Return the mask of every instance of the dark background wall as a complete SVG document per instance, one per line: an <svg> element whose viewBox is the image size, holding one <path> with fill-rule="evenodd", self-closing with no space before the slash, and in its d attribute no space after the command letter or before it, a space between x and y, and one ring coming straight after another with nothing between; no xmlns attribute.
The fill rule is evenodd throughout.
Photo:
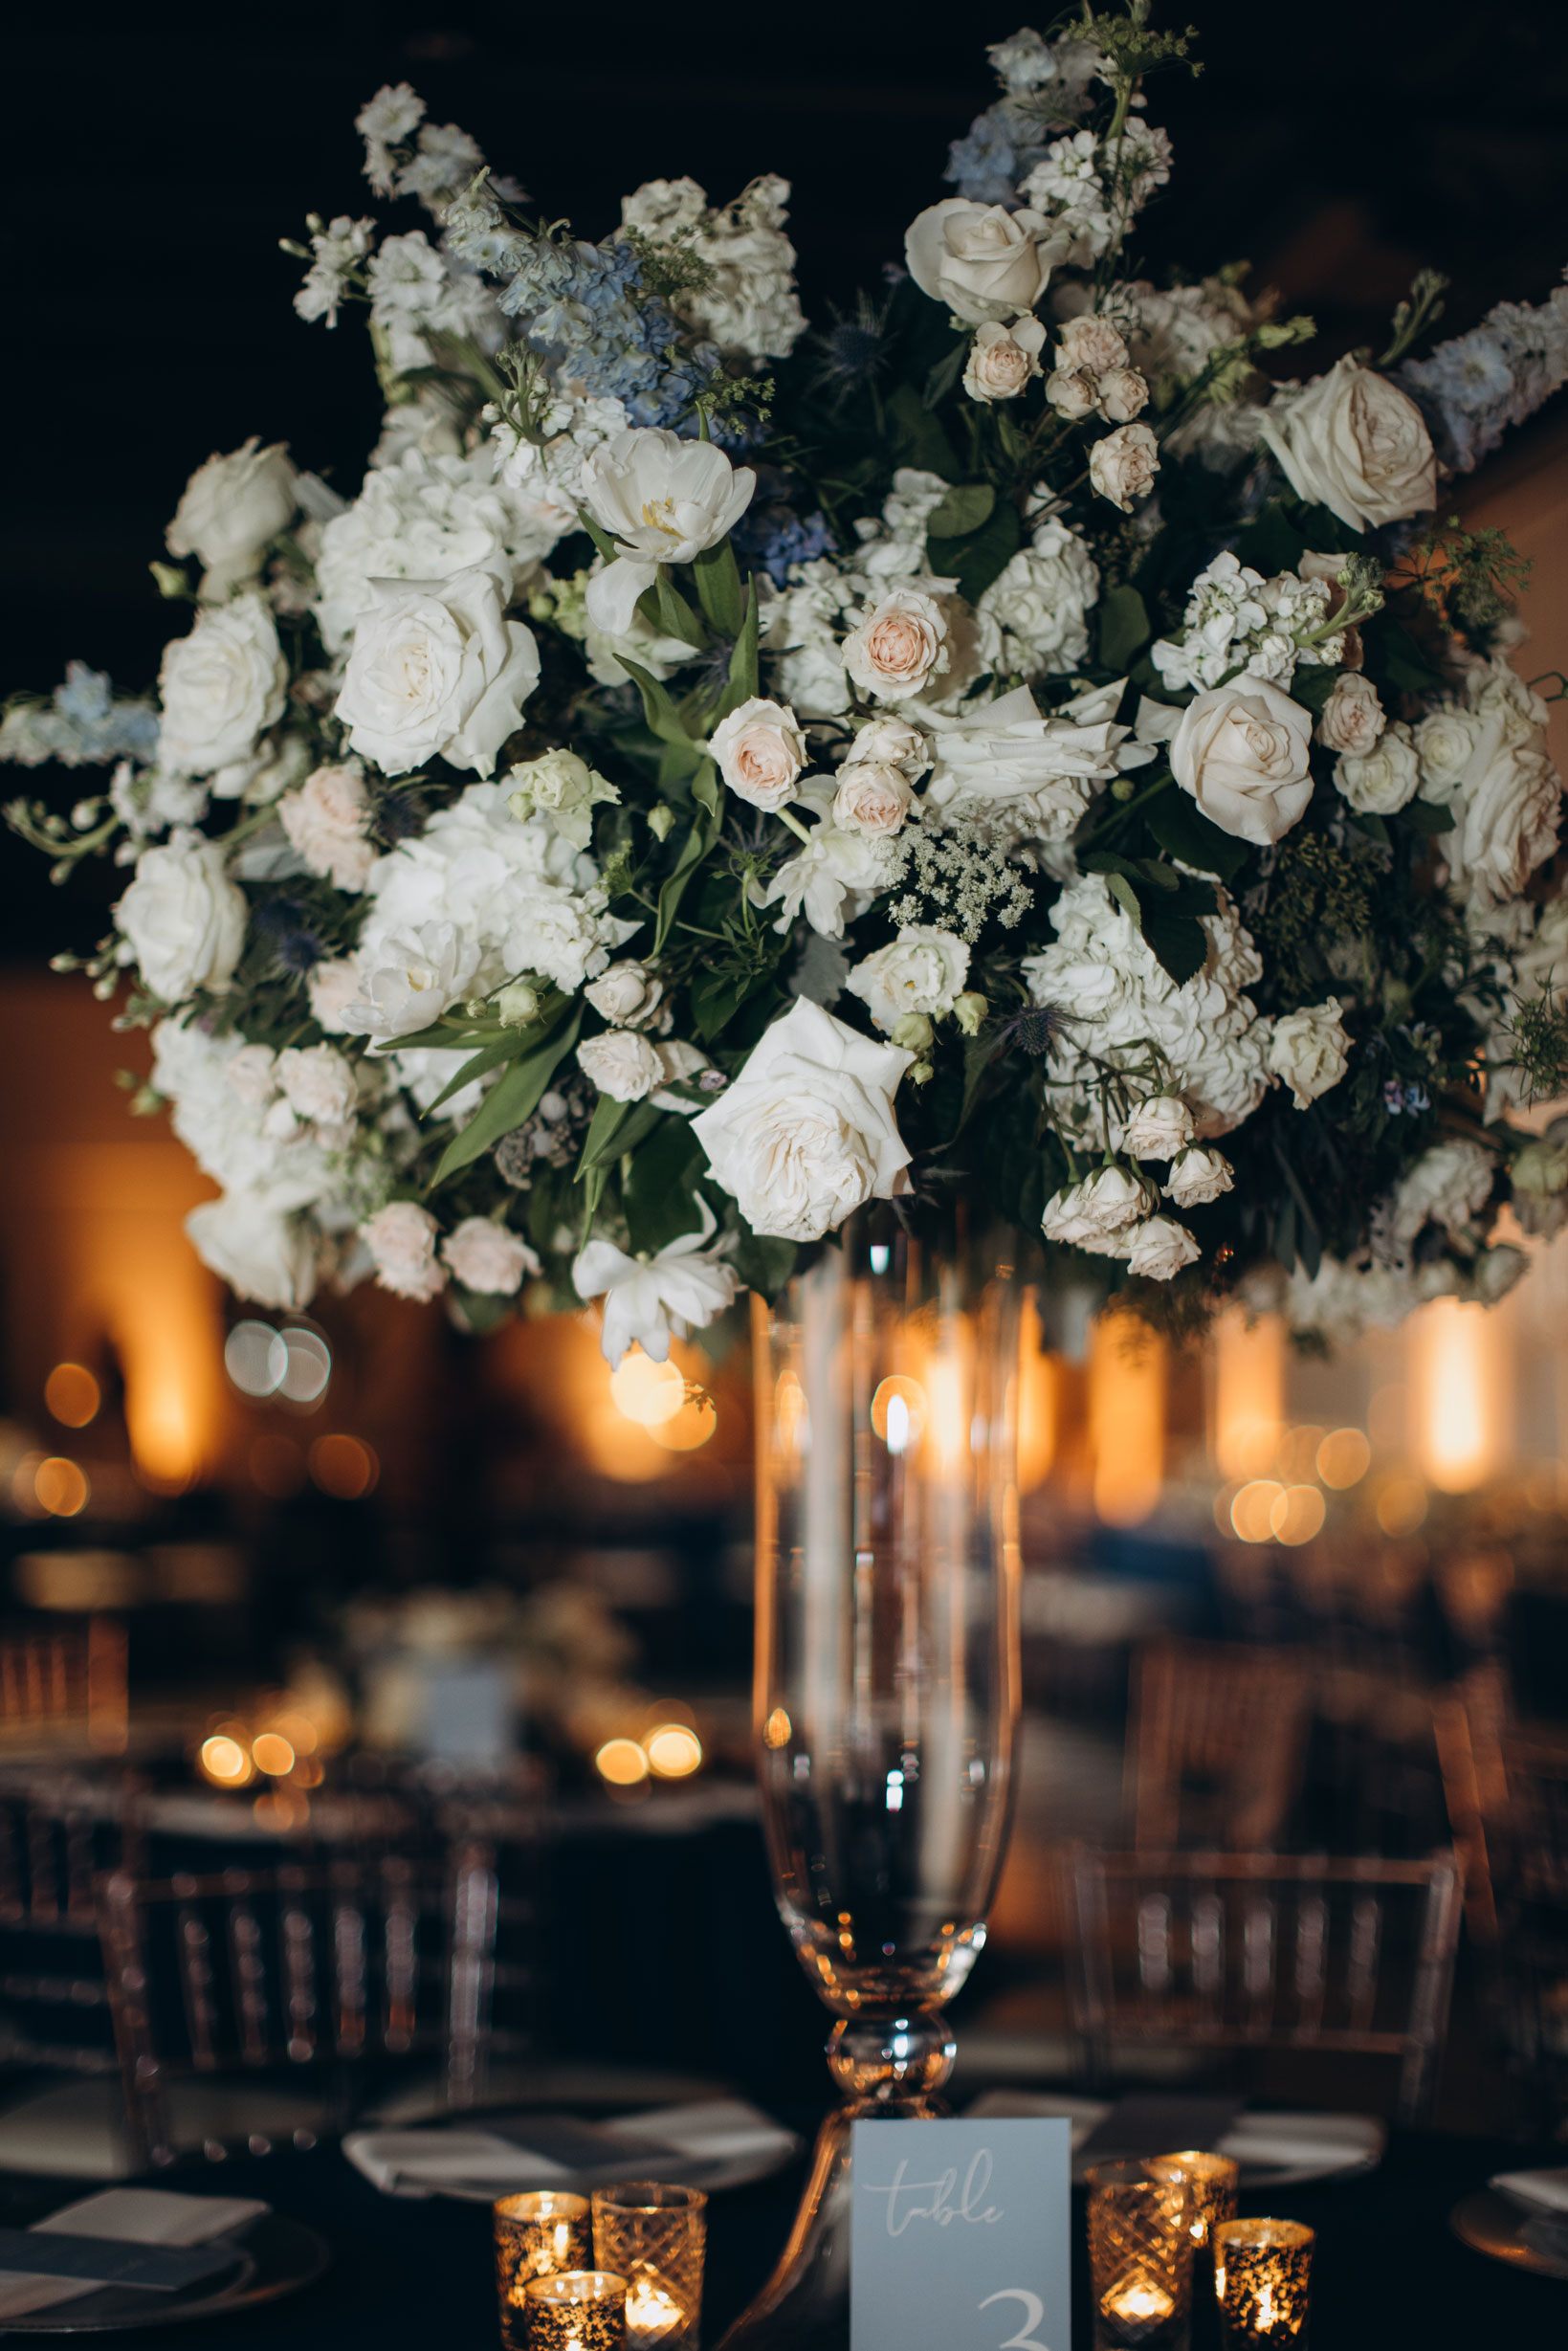
<svg viewBox="0 0 1568 2351"><path fill-rule="evenodd" d="M295 320L289 302L300 272L276 240L303 233L304 212L370 210L351 118L381 80L412 79L437 121L456 120L549 211L596 235L614 225L620 194L651 175L691 172L722 200L762 167L790 176L807 313L874 281L915 211L939 195L947 144L995 93L983 50L1033 15L1025 0L934 8L928 0L778 0L759 9L550 0L247 0L224 10L31 10L0 42L8 101L0 162L8 347L0 383L11 414L0 511L0 691L51 686L77 654L133 687L151 677L171 622L145 571L189 469L255 431L351 487L377 425L373 380L355 318L331 334ZM1420 261L1452 273L1448 326L1470 324L1498 295L1539 299L1568 258L1568 35L1561 0L1499 0L1490 7L1385 0L1327 11L1248 0L1185 0L1159 18L1198 17L1203 78L1172 72L1151 87L1150 114L1176 141L1173 187L1145 219L1144 263L1204 268L1240 255L1323 324L1323 356L1378 334ZM40 891L38 863L9 840L0 850L0 956L33 959L60 942L63 909Z"/></svg>

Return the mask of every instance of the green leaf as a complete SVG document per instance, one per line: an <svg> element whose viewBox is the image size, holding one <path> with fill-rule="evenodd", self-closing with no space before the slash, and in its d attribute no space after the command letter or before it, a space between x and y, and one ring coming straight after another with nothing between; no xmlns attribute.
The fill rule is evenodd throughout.
<svg viewBox="0 0 1568 2351"><path fill-rule="evenodd" d="M529 1038L530 1030L514 1030L482 1047L464 1062L420 1117L431 1120L443 1104L468 1083L505 1062L519 1057Z"/></svg>
<svg viewBox="0 0 1568 2351"><path fill-rule="evenodd" d="M694 803L707 811L717 827L718 823L722 793L722 787L717 767L711 758L704 758L694 775L691 786L691 795Z"/></svg>
<svg viewBox="0 0 1568 2351"><path fill-rule="evenodd" d="M963 1073L963 1089L957 1121L947 1140L952 1142L962 1130L972 1114L986 1074L1004 1046L1005 1038L1000 1031L988 1036L980 1036L964 1039L962 1059Z"/></svg>
<svg viewBox="0 0 1568 2351"><path fill-rule="evenodd" d="M1107 876L1108 886L1112 895L1140 931L1143 927L1143 911L1137 890L1129 877L1121 872L1112 871Z"/></svg>
<svg viewBox="0 0 1568 2351"><path fill-rule="evenodd" d="M1411 693L1429 694L1442 686L1442 679L1425 659L1418 644L1402 625L1385 611L1378 616L1368 637L1368 656L1395 687Z"/></svg>
<svg viewBox="0 0 1568 2351"><path fill-rule="evenodd" d="M398 1036L385 1047L386 1053L417 1048L472 1051L497 1035L497 1026L494 1024L479 1028L461 1022L449 1025L438 1022L422 1030ZM383 1058L384 1054L379 1049L372 1054L373 1060Z"/></svg>
<svg viewBox="0 0 1568 2351"><path fill-rule="evenodd" d="M1203 967L1208 954L1209 939L1194 915L1147 913L1142 925L1145 941L1160 965L1179 985L1194 977ZM1117 887L1114 879L1110 887Z"/></svg>
<svg viewBox="0 0 1568 2351"><path fill-rule="evenodd" d="M1298 662L1289 693L1299 704L1316 714L1320 714L1330 698L1340 672L1331 665L1314 665Z"/></svg>
<svg viewBox="0 0 1568 2351"><path fill-rule="evenodd" d="M637 685L642 697L647 723L656 737L664 743L688 749L695 747L665 687L636 662L617 654L619 664Z"/></svg>
<svg viewBox="0 0 1568 2351"><path fill-rule="evenodd" d="M581 1019L581 1006L573 1006L559 1030L505 1070L470 1121L449 1142L428 1188L433 1190L533 1114L557 1066L575 1043Z"/></svg>
<svg viewBox="0 0 1568 2351"><path fill-rule="evenodd" d="M924 406L913 384L900 384L884 404L892 447L888 454L895 464L908 464L938 475L951 482L961 470L942 425Z"/></svg>
<svg viewBox="0 0 1568 2351"><path fill-rule="evenodd" d="M1407 803L1399 813L1413 830L1424 835L1433 836L1452 831L1459 820L1456 810L1452 807L1431 804L1416 797ZM1365 818L1358 818L1358 822L1364 824Z"/></svg>
<svg viewBox="0 0 1568 2351"><path fill-rule="evenodd" d="M634 1151L639 1143L667 1114L646 1099L629 1103L617 1101L607 1095L600 1095L578 1163L577 1178L580 1182L590 1169L607 1164L626 1152Z"/></svg>
<svg viewBox="0 0 1568 2351"><path fill-rule="evenodd" d="M1102 665L1113 672L1124 674L1152 634L1152 628L1142 597L1137 588L1126 583L1110 590L1100 605L1099 653Z"/></svg>
<svg viewBox="0 0 1568 2351"><path fill-rule="evenodd" d="M960 593L971 603L976 602L1005 566L1022 543L1022 527L1016 507L1009 499L998 501L985 523L968 538L945 540L928 536L927 556L935 576L957 579Z"/></svg>
<svg viewBox="0 0 1568 2351"><path fill-rule="evenodd" d="M1106 849L1091 850L1083 852L1078 860L1081 871L1108 876L1120 875L1130 882L1136 882L1142 877L1142 868L1137 862L1120 853Z"/></svg>
<svg viewBox="0 0 1568 2351"><path fill-rule="evenodd" d="M1354 830L1385 848L1392 847L1392 836L1384 817L1370 811L1356 811L1348 820Z"/></svg>
<svg viewBox="0 0 1568 2351"><path fill-rule="evenodd" d="M1167 894L1180 892L1182 888L1184 878L1170 866L1160 861L1143 858L1140 862L1142 875L1158 889Z"/></svg>
<svg viewBox="0 0 1568 2351"><path fill-rule="evenodd" d="M707 632L701 621L674 586L665 567L661 565L658 570L654 590L657 624L662 632L700 651L707 643Z"/></svg>
<svg viewBox="0 0 1568 2351"><path fill-rule="evenodd" d="M716 725L732 711L758 695L760 671L760 606L755 581L747 585L744 615L731 658L728 684L712 715L710 725Z"/></svg>
<svg viewBox="0 0 1568 2351"><path fill-rule="evenodd" d="M731 638L739 634L743 619L743 591L731 541L727 538L696 557L693 566L699 602L706 617L720 633Z"/></svg>
<svg viewBox="0 0 1568 2351"><path fill-rule="evenodd" d="M1229 882L1241 872L1249 853L1246 843L1226 832L1202 814L1189 795L1176 787L1159 794L1143 811L1144 826L1161 849L1181 862Z"/></svg>
<svg viewBox="0 0 1568 2351"><path fill-rule="evenodd" d="M681 1234L696 1230L700 1220L696 1205L697 1181L706 1169L706 1157L686 1118L668 1116L634 1154L623 1176L621 1196L631 1252L652 1254Z"/></svg>
<svg viewBox="0 0 1568 2351"><path fill-rule="evenodd" d="M661 887L651 955L656 958L662 949L673 924L687 885L717 833L717 819L700 813L693 822L675 866Z"/></svg>
<svg viewBox="0 0 1568 2351"><path fill-rule="evenodd" d="M744 1286L767 1298L777 1297L791 1275L798 1254L798 1244L778 1237L755 1234L742 1225L740 1242L732 1255L731 1262Z"/></svg>
<svg viewBox="0 0 1568 2351"><path fill-rule="evenodd" d="M609 563L618 559L620 551L612 539L590 515L584 513L581 517L582 526L592 542L597 552Z"/></svg>
<svg viewBox="0 0 1568 2351"><path fill-rule="evenodd" d="M965 365L969 345L967 337L958 341L946 356L935 364L928 372L922 396L922 405L928 411L937 408L958 382Z"/></svg>
<svg viewBox="0 0 1568 2351"><path fill-rule="evenodd" d="M939 504L929 516L927 523L928 536L945 540L966 538L979 530L991 515L996 501L996 489L988 481L957 485L949 489Z"/></svg>

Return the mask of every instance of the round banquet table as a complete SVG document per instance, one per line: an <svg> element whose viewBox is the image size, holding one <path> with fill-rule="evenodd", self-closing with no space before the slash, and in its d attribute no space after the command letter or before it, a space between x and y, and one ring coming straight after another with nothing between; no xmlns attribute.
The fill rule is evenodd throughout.
<svg viewBox="0 0 1568 2351"><path fill-rule="evenodd" d="M1512 2271L1466 2248L1448 2231L1448 2211L1497 2170L1554 2161L1552 2150L1523 2151L1516 2143L1436 2134L1395 2133L1383 2163L1370 2176L1277 2192L1267 2207L1244 2198L1243 2213L1268 2210L1310 2223L1318 2232L1311 2327L1315 2351L1473 2351L1490 2344L1542 2344L1568 2341L1568 2284ZM283 2301L218 2323L144 2329L124 2340L147 2351L496 2351L497 2329L487 2208L449 2201L394 2199L380 2194L331 2146L308 2153L235 2159L159 2176L159 2185L257 2197L316 2228L332 2247L332 2266L318 2282ZM798 2164L770 2181L714 2198L711 2208L704 2341L711 2344L766 2273L785 2235L804 2173ZM20 2226L83 2192L82 2184L11 2180L0 2186L0 2222ZM1083 2351L1091 2341L1081 2195L1073 2200L1074 2342Z"/></svg>

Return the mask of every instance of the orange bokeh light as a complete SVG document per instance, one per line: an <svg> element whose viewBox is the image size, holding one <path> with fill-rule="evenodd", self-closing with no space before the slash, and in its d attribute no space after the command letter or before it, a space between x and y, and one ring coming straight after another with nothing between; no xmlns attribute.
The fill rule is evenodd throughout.
<svg viewBox="0 0 1568 2351"><path fill-rule="evenodd" d="M44 1390L45 1402L53 1417L64 1426L76 1429L88 1425L98 1413L101 1401L99 1384L90 1371L78 1364L66 1362L56 1365L46 1380Z"/></svg>

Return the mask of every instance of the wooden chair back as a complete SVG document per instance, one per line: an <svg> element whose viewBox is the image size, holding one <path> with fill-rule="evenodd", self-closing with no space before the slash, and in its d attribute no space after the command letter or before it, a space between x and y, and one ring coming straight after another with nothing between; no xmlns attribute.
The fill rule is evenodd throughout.
<svg viewBox="0 0 1568 2351"><path fill-rule="evenodd" d="M1165 1851L1198 1842L1251 1851L1264 1850L1279 1839L1300 1790L1310 1707L1309 1682L1300 1663L1285 1652L1246 1647L1166 1640L1142 1650L1136 1661L1127 1746L1126 1790L1138 1850Z"/></svg>
<svg viewBox="0 0 1568 2351"><path fill-rule="evenodd" d="M0 1630L0 1749L69 1747L85 1755L123 1754L127 1740L127 1639L124 1626L116 1619L95 1615L82 1623L11 1626Z"/></svg>
<svg viewBox="0 0 1568 2351"><path fill-rule="evenodd" d="M103 1871L138 1864L142 1847L135 1787L123 1776L107 1777L56 1768L0 1769L0 2052L9 2061L91 2073L113 2071L115 2061L95 1901L95 1879Z"/></svg>

